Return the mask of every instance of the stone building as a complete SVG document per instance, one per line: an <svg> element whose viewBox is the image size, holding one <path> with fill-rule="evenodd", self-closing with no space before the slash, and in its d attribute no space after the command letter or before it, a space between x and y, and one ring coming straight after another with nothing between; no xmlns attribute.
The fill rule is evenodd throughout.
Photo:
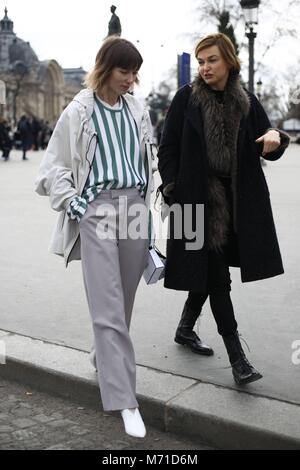
<svg viewBox="0 0 300 470"><path fill-rule="evenodd" d="M53 125L65 107L82 87L81 84L86 72L81 68L63 69L55 59L40 61L29 43L16 36L13 26L13 21L9 19L6 7L4 17L0 22L0 79L6 83L6 103L0 110L9 121L16 121L24 114L42 119Z"/></svg>

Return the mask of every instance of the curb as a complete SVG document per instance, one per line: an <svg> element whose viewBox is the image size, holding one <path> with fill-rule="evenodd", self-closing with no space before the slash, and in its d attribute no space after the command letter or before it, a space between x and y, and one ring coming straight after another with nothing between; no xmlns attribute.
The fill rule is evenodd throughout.
<svg viewBox="0 0 300 470"><path fill-rule="evenodd" d="M146 423L161 430L184 436L212 447L222 449L269 449L273 450L284 449L300 449L300 406L283 401L259 396L155 370L142 366L137 366L137 397ZM16 381L42 391L75 401L93 408L101 409L101 399L96 375L89 362L89 354L86 352L11 333L0 331L0 338L6 345L6 364L0 365L0 376L6 379Z"/></svg>

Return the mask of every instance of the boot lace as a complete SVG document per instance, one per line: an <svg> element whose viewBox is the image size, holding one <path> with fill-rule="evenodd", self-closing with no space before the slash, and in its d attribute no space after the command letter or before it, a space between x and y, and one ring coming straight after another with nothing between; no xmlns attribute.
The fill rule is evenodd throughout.
<svg viewBox="0 0 300 470"><path fill-rule="evenodd" d="M241 340L243 341L247 348L249 353L251 353L249 346L247 342L243 336L241 335L243 334L238 333L238 335L240 339Z"/></svg>

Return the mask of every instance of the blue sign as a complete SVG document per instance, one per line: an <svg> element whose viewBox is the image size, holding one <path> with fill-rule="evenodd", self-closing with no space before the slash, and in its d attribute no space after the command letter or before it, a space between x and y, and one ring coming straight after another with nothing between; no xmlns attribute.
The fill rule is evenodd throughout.
<svg viewBox="0 0 300 470"><path fill-rule="evenodd" d="M182 53L184 54L178 55L178 88L179 88L191 82L191 58L190 54L186 53Z"/></svg>

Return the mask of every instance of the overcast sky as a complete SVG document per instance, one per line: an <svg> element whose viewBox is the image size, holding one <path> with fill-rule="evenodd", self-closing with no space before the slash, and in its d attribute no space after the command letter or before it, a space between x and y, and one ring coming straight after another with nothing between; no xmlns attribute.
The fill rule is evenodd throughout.
<svg viewBox="0 0 300 470"><path fill-rule="evenodd" d="M8 7L8 15L14 22L14 31L21 38L29 42L37 54L40 60L55 59L64 67L83 67L88 71L93 65L95 56L108 29L107 25L111 15L110 7L113 2L117 7L117 12L122 24L122 36L136 43L144 58L144 63L141 73L141 93L146 94L151 88L152 84L156 84L167 76L170 69L176 62L176 55L184 51L193 53L194 42L188 34L197 32L199 22L195 13L196 0L151 0L146 1L138 0L84 0L51 0L47 1L31 0L0 0L0 18L4 16L4 6ZM296 64L299 59L299 50L294 41L285 38L276 43L276 47L266 55L264 63L271 74L280 74ZM261 15L258 31L259 39L267 44L278 21L282 20ZM285 1L270 0L282 9L284 17L299 28L299 16L295 19L295 12L285 12ZM204 31L199 32L199 37L216 30L209 20ZM237 31L239 41L245 36L242 23ZM244 53L245 71L247 77L247 57ZM257 56L263 52L258 43ZM195 67L196 63L193 59L191 64Z"/></svg>

